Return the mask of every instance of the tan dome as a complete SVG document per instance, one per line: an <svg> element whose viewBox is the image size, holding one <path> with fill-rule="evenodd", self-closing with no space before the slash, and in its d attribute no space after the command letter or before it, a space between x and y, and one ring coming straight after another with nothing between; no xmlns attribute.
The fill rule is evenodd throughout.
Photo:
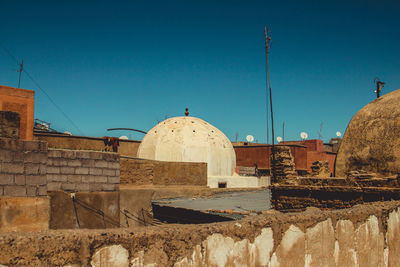
<svg viewBox="0 0 400 267"><path fill-rule="evenodd" d="M373 101L357 112L348 125L338 152L335 167L335 176L340 177L345 176L348 171L355 170L363 170L376 173L380 176L388 176L396 174L400 172L400 89L383 96Z"/></svg>
<svg viewBox="0 0 400 267"><path fill-rule="evenodd" d="M208 123L198 118L192 117L175 117L166 120L158 124L147 133L141 143L138 150L138 157L153 160L183 162L204 162L208 163L208 176L232 176L234 172L236 164L236 156L232 145L230 141L220 130Z"/></svg>

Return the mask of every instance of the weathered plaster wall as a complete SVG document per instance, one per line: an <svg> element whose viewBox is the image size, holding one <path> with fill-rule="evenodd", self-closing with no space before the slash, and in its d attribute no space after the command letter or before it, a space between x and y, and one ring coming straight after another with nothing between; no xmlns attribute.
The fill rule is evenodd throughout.
<svg viewBox="0 0 400 267"><path fill-rule="evenodd" d="M50 202L48 197L0 197L0 232L5 232L16 231L20 232L43 231L49 229L49 210Z"/></svg>
<svg viewBox="0 0 400 267"><path fill-rule="evenodd" d="M0 234L0 263L7 266L16 265L36 266L40 265L77 266L137 266L266 266L274 267L287 266L399 266L400 260L400 201L359 205L347 210L323 211L313 208L301 213L282 214L275 211L269 211L261 215L237 221L202 225L168 225L155 227L132 229L69 231L56 231L28 234Z"/></svg>
<svg viewBox="0 0 400 267"><path fill-rule="evenodd" d="M127 158L121 158L121 184L150 185L148 184L159 185L207 185L207 163L183 162L173 162Z"/></svg>
<svg viewBox="0 0 400 267"><path fill-rule="evenodd" d="M71 194L60 191L56 191L52 192L49 192L50 202L50 214L49 229L93 229L114 228L118 228L119 226L120 217L119 192L79 192Z"/></svg>
<svg viewBox="0 0 400 267"><path fill-rule="evenodd" d="M80 136L71 136L60 134L55 134L35 133L34 136L35 140L39 140L48 142L49 148L67 149L74 150L83 150L104 151L105 147L103 138ZM119 140L118 154L126 156L136 157L138 148L140 144L140 141L134 140Z"/></svg>
<svg viewBox="0 0 400 267"><path fill-rule="evenodd" d="M7 111L13 111L19 113L20 117L20 128L19 135L20 139L25 140L33 140L34 113L34 91L16 88L5 86L0 85L0 110Z"/></svg>
<svg viewBox="0 0 400 267"><path fill-rule="evenodd" d="M48 191L54 191L61 190L70 192L95 191L119 191L120 173L119 155L116 153L92 151L84 151L53 149L49 149L48 153L47 170L47 183Z"/></svg>

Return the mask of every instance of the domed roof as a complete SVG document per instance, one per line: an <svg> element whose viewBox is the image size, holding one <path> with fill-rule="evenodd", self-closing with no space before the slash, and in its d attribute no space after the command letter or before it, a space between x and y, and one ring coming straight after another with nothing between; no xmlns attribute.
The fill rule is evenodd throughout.
<svg viewBox="0 0 400 267"><path fill-rule="evenodd" d="M340 177L345 176L348 171L355 170L363 170L376 173L380 176L387 176L396 174L400 172L400 89L383 96L373 101L357 112L350 122L346 130L337 155L335 167L335 176Z"/></svg>
<svg viewBox="0 0 400 267"><path fill-rule="evenodd" d="M232 145L229 139L219 130L215 127L201 119L193 117L174 117L159 123L146 134L139 147L138 152L138 157L153 160L183 162L204 162L208 163L208 176L232 176L234 172L236 164L236 156Z"/></svg>

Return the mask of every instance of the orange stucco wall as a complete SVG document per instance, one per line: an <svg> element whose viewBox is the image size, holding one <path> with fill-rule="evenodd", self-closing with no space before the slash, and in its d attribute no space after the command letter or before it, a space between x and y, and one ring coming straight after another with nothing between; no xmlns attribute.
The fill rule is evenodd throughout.
<svg viewBox="0 0 400 267"><path fill-rule="evenodd" d="M34 114L34 91L31 90L21 89L5 86L0 85L0 110L12 111L20 113L20 139L25 140L33 140Z"/></svg>
<svg viewBox="0 0 400 267"><path fill-rule="evenodd" d="M263 169L270 169L271 145L251 145L249 146L233 146L236 154L236 165L246 167L254 167L257 163L257 167ZM307 152L305 146L293 145L289 145L291 152L292 156L294 157L294 161L296 170L307 170Z"/></svg>

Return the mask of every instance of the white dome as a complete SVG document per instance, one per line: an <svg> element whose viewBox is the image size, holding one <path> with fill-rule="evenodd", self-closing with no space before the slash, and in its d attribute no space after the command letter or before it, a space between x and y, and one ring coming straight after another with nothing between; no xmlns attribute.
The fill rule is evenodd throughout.
<svg viewBox="0 0 400 267"><path fill-rule="evenodd" d="M232 145L229 139L218 129L210 124L198 118L192 117L174 117L159 123L146 134L139 147L137 157L147 159L164 161L185 162L206 162L208 165L208 176L232 176L234 172L236 164L236 156Z"/></svg>

